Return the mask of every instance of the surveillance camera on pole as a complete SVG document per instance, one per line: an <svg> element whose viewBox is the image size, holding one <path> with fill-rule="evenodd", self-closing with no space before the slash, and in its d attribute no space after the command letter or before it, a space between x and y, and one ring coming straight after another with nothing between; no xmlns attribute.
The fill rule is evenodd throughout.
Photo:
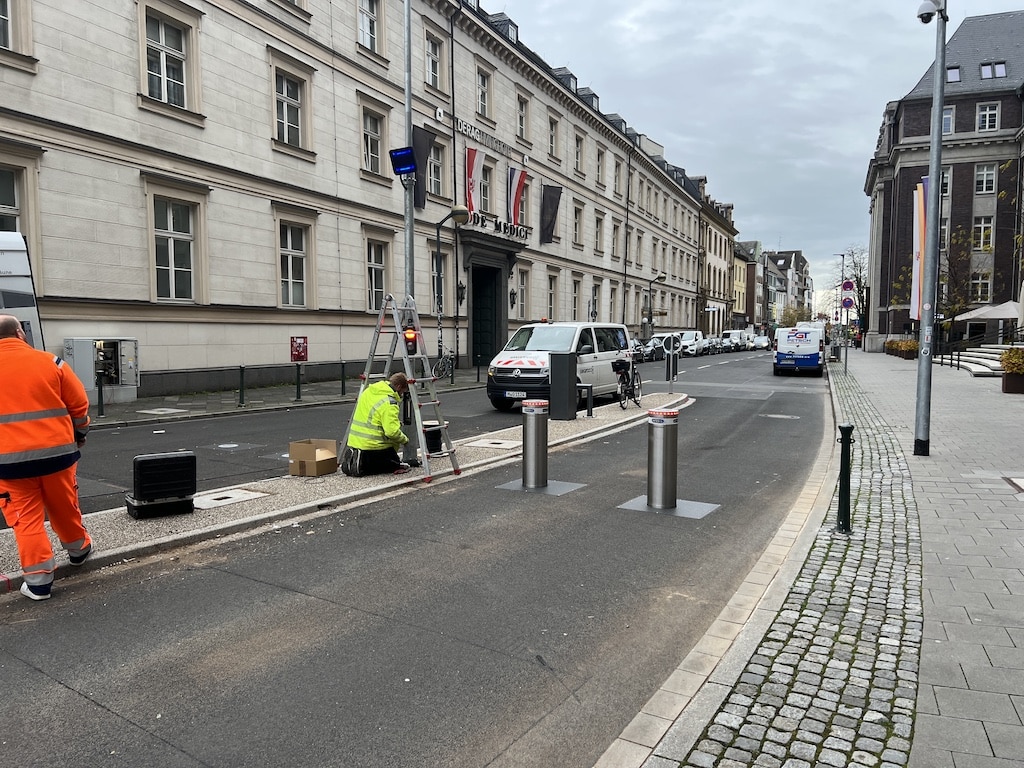
<svg viewBox="0 0 1024 768"><path fill-rule="evenodd" d="M929 24L936 15L941 15L944 21L948 21L945 12L945 0L924 0L918 10L917 15L920 21L924 24Z"/></svg>

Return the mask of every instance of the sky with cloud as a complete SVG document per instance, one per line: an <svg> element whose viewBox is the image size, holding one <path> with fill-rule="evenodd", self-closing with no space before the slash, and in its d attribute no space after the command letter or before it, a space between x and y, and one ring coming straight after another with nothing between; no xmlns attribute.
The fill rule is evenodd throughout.
<svg viewBox="0 0 1024 768"><path fill-rule="evenodd" d="M885 103L903 98L933 65L937 24L923 25L916 16L922 0L632 0L504 0L480 0L487 13L505 12L519 27L519 39L553 67L566 67L600 97L601 112L620 114L631 127L665 147L665 159L692 174L708 177L707 193L720 202L732 203L740 240L760 240L766 248L804 251L818 290L830 289L840 254L851 247L867 247L869 215L864 186L868 163L874 153ZM965 17L1020 10L1024 0L947 0L950 37Z"/></svg>

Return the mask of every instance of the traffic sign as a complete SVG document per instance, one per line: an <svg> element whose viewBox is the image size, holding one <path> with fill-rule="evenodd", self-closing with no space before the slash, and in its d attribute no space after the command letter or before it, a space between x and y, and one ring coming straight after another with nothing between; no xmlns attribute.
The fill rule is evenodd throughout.
<svg viewBox="0 0 1024 768"><path fill-rule="evenodd" d="M854 307L854 302L853 298L849 297L843 297L841 304L844 309L850 309Z"/></svg>
<svg viewBox="0 0 1024 768"><path fill-rule="evenodd" d="M842 290L845 292L852 292L855 288L854 281L850 280L844 280L842 284Z"/></svg>

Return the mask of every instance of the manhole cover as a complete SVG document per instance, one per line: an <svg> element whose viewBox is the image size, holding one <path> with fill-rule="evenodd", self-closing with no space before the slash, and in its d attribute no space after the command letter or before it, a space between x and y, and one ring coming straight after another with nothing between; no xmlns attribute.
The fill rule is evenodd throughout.
<svg viewBox="0 0 1024 768"><path fill-rule="evenodd" d="M248 500L259 498L268 494L245 489L229 489L227 490L208 492L194 496L194 506L199 509L210 509Z"/></svg>

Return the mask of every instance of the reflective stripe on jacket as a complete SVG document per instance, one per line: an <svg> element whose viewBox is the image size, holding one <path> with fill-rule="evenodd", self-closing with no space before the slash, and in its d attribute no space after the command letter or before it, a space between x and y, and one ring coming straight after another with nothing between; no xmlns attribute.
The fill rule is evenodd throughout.
<svg viewBox="0 0 1024 768"><path fill-rule="evenodd" d="M347 443L351 447L363 450L380 450L392 447L396 448L408 442L408 437L402 432L399 414L399 397L386 380L369 385L361 394L357 403Z"/></svg>
<svg viewBox="0 0 1024 768"><path fill-rule="evenodd" d="M47 475L73 465L80 457L77 441L84 438L89 428L89 401L83 385L68 365L61 358L34 348L18 338L0 339L0 368L2 379L0 390L0 478L14 479Z"/></svg>

